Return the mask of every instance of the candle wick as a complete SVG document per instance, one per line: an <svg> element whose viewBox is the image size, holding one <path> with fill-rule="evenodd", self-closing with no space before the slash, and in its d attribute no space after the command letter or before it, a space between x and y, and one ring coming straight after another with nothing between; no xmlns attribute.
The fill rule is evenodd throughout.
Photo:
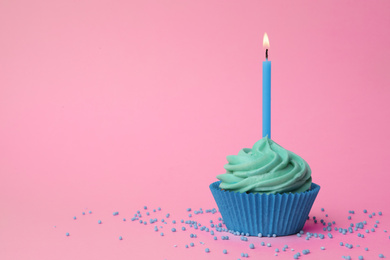
<svg viewBox="0 0 390 260"><path fill-rule="evenodd" d="M268 60L268 49L266 49L266 53L265 54L266 60Z"/></svg>

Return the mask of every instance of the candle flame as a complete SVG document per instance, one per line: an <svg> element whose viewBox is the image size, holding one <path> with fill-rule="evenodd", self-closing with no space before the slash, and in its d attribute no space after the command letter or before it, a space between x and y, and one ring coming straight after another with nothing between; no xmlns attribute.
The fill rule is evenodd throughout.
<svg viewBox="0 0 390 260"><path fill-rule="evenodd" d="M263 48L268 49L270 46L268 37L267 33L265 33L263 39Z"/></svg>

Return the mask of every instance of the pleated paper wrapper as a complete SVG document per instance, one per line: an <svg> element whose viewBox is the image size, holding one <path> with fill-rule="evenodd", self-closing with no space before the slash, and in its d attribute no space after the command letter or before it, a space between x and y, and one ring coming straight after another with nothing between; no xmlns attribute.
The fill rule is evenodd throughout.
<svg viewBox="0 0 390 260"><path fill-rule="evenodd" d="M236 231L247 234L248 233L252 236L258 236L260 232L264 236L284 236L298 233L303 227L306 221L315 199L320 189L319 185L312 183L311 188L307 191L299 193L269 194L264 194L242 193L224 190L219 189L220 180L211 184L210 188L226 226L229 230Z"/></svg>

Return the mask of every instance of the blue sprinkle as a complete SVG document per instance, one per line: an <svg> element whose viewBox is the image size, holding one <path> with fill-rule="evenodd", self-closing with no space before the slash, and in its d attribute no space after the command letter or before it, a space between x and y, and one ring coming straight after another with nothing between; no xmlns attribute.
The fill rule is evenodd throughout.
<svg viewBox="0 0 390 260"><path fill-rule="evenodd" d="M71 235L67 232L66 235L67 236Z"/></svg>
<svg viewBox="0 0 390 260"><path fill-rule="evenodd" d="M98 224L101 224L103 222L100 220L98 220Z"/></svg>
<svg viewBox="0 0 390 260"><path fill-rule="evenodd" d="M145 211L147 208L147 206L144 206Z"/></svg>
<svg viewBox="0 0 390 260"><path fill-rule="evenodd" d="M365 251L368 251L368 248L366 246Z"/></svg>
<svg viewBox="0 0 390 260"><path fill-rule="evenodd" d="M123 218L123 221L126 221L126 218Z"/></svg>
<svg viewBox="0 0 390 260"><path fill-rule="evenodd" d="M210 232L211 235L214 235L214 231L212 229Z"/></svg>
<svg viewBox="0 0 390 260"><path fill-rule="evenodd" d="M379 254L379 258L384 258L384 255L383 254Z"/></svg>
<svg viewBox="0 0 390 260"><path fill-rule="evenodd" d="M82 215L85 215L85 212L82 212Z"/></svg>
<svg viewBox="0 0 390 260"><path fill-rule="evenodd" d="M328 217L328 214L324 215L327 217Z"/></svg>
<svg viewBox="0 0 390 260"><path fill-rule="evenodd" d="M279 249L277 248L276 247L275 252L279 252Z"/></svg>
<svg viewBox="0 0 390 260"><path fill-rule="evenodd" d="M190 210L191 212L191 208L190 208L185 209L189 212Z"/></svg>
<svg viewBox="0 0 390 260"><path fill-rule="evenodd" d="M190 217L192 217L192 214L187 215Z"/></svg>
<svg viewBox="0 0 390 260"><path fill-rule="evenodd" d="M324 211L324 208L321 208L321 211Z"/></svg>
<svg viewBox="0 0 390 260"><path fill-rule="evenodd" d="M348 220L351 220L351 216L348 216Z"/></svg>
<svg viewBox="0 0 390 260"><path fill-rule="evenodd" d="M380 215L381 217L382 213L381 210L380 212L379 210L378 215Z"/></svg>
<svg viewBox="0 0 390 260"><path fill-rule="evenodd" d="M341 245L339 246L343 246L343 242L338 243Z"/></svg>
<svg viewBox="0 0 390 260"><path fill-rule="evenodd" d="M271 247L271 243L267 243L267 247Z"/></svg>
<svg viewBox="0 0 390 260"><path fill-rule="evenodd" d="M252 242L249 246L250 249L254 249L255 248L253 243Z"/></svg>
<svg viewBox="0 0 390 260"><path fill-rule="evenodd" d="M321 247L321 250L325 250L325 247Z"/></svg>
<svg viewBox="0 0 390 260"><path fill-rule="evenodd" d="M223 254L227 254L227 250L225 248L223 251Z"/></svg>
<svg viewBox="0 0 390 260"><path fill-rule="evenodd" d="M159 234L162 236L164 236L164 233L162 232Z"/></svg>
<svg viewBox="0 0 390 260"><path fill-rule="evenodd" d="M148 212L146 212L146 215L149 216L151 214Z"/></svg>
<svg viewBox="0 0 390 260"><path fill-rule="evenodd" d="M374 216L377 214L374 212L371 214Z"/></svg>
<svg viewBox="0 0 390 260"><path fill-rule="evenodd" d="M261 245L264 246L265 246L265 242L261 242Z"/></svg>
<svg viewBox="0 0 390 260"><path fill-rule="evenodd" d="M166 218L169 218L170 214L168 214L170 213L166 214Z"/></svg>
<svg viewBox="0 0 390 260"><path fill-rule="evenodd" d="M172 232L176 232L176 229L174 228L171 229Z"/></svg>
<svg viewBox="0 0 390 260"><path fill-rule="evenodd" d="M370 218L372 218L372 215L370 214L367 216Z"/></svg>
<svg viewBox="0 0 390 260"><path fill-rule="evenodd" d="M176 221L174 220L171 222L174 224L176 224Z"/></svg>
<svg viewBox="0 0 390 260"><path fill-rule="evenodd" d="M191 242L190 245L192 248L194 245L194 243Z"/></svg>
<svg viewBox="0 0 390 260"><path fill-rule="evenodd" d="M205 251L207 253L209 253L210 252L209 248L206 248Z"/></svg>
<svg viewBox="0 0 390 260"><path fill-rule="evenodd" d="M119 240L122 240L122 236L119 236Z"/></svg>
<svg viewBox="0 0 390 260"><path fill-rule="evenodd" d="M364 259L363 256L359 255L361 256L358 256L358 258L359 260L363 260Z"/></svg>
<svg viewBox="0 0 390 260"><path fill-rule="evenodd" d="M217 238L218 237L214 236L214 240L217 240Z"/></svg>
<svg viewBox="0 0 390 260"><path fill-rule="evenodd" d="M92 214L92 211L89 211L89 214Z"/></svg>
<svg viewBox="0 0 390 260"><path fill-rule="evenodd" d="M189 248L189 247L186 243L185 248Z"/></svg>
<svg viewBox="0 0 390 260"><path fill-rule="evenodd" d="M74 216L73 219L76 220L76 216Z"/></svg>
<svg viewBox="0 0 390 260"><path fill-rule="evenodd" d="M365 213L367 213L367 210L365 209L362 211Z"/></svg>
<svg viewBox="0 0 390 260"><path fill-rule="evenodd" d="M153 209L153 212L156 212L156 209Z"/></svg>
<svg viewBox="0 0 390 260"><path fill-rule="evenodd" d="M161 211L161 209L162 208L158 207L158 211Z"/></svg>

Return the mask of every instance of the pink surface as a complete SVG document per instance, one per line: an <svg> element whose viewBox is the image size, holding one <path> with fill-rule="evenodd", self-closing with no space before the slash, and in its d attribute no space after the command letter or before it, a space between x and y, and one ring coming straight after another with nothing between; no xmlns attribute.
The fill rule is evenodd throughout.
<svg viewBox="0 0 390 260"><path fill-rule="evenodd" d="M296 250L311 249L305 259L340 259L343 254L355 259L361 254L367 259L377 259L379 252L390 258L389 235L382 230L390 228L389 154L390 76L390 5L388 1L344 1L333 1L106 1L1 1L0 6L0 191L0 259L238 259L241 252L273 259L274 249L287 244ZM250 146L261 137L261 62L264 58L262 39L264 31L270 36L272 69L272 136L275 141L305 158L313 170L313 180L322 187L310 215L336 221L336 226L347 227L352 222L367 220L371 229L376 219L380 221L377 231L362 239L353 234L344 236L334 232L334 239L305 239L294 236L272 239L251 239L257 248L249 250L249 243L232 236L229 241L213 240L209 233L192 230L171 232L172 223L164 225L162 238L152 227L129 221L135 212L146 205L151 209L161 207L163 211L150 214L160 219L170 212L170 220L188 219L186 208L205 209L216 207L208 187L216 175L224 172L225 156ZM204 224L219 216L203 214L192 218ZM309 221L305 227L305 232L321 232L322 227ZM383 216L370 219L361 211L365 208L370 212L383 211ZM191 242L190 233L199 234L194 248L185 249L184 245ZM278 259L292 259L294 251L279 253ZM259 241L272 242L272 248L260 249ZM353 250L338 246L339 241L354 244ZM348 210L356 210L350 222L347 218ZM206 246L212 251L208 254L203 251ZM113 211L119 211L119 216L112 216ZM92 209L92 214L80 215Z"/></svg>

